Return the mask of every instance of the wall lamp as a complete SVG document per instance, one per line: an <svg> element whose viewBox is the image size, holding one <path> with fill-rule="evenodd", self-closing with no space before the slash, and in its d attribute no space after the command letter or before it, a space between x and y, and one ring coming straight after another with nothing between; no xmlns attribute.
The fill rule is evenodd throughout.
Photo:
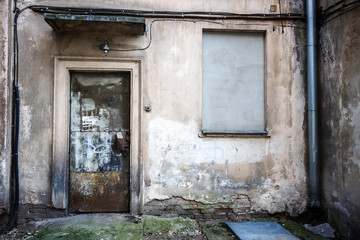
<svg viewBox="0 0 360 240"><path fill-rule="evenodd" d="M106 53L107 53L111 50L110 49L108 45L107 40L105 40L105 44L102 48L102 50Z"/></svg>

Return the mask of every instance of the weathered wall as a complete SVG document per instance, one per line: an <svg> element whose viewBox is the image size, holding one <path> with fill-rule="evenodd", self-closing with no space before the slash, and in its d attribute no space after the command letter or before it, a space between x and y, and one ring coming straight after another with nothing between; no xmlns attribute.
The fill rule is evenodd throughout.
<svg viewBox="0 0 360 240"><path fill-rule="evenodd" d="M360 24L359 7L356 8L329 21L322 26L320 32L320 45L319 49L320 65L320 82L321 96L319 105L321 118L320 127L320 141L322 166L321 170L322 174L323 204L328 210L329 219L348 239L360 239L360 193L359 189L360 183L360 72ZM325 8L329 6L328 0L320 2Z"/></svg>
<svg viewBox="0 0 360 240"><path fill-rule="evenodd" d="M2 0L0 3L1 4L0 13L0 214L4 213L6 209L8 201L8 195L9 183L8 179L9 173L9 141L10 125L7 125L8 119L8 110L10 106L11 102L9 99L9 86L8 75L10 71L8 63L9 63L9 54L8 50L10 25L9 18L9 8L8 1Z"/></svg>
<svg viewBox="0 0 360 240"><path fill-rule="evenodd" d="M146 53L147 66L146 73L146 95L145 102L151 103L153 111L144 115L146 132L144 149L145 179L144 203L157 199L166 199L176 196L181 196L189 200L205 203L224 202L230 205L233 198L247 196L251 202L237 207L245 209L250 204L253 211L286 212L295 213L300 212L305 208L307 196L305 168L306 150L304 109L305 109L303 74L304 47L302 30L295 31L291 28L285 28L283 34L279 25L273 30L273 22L261 27L255 24L248 25L244 22L236 22L222 26L217 24L164 22L157 24L154 28L155 35L152 49ZM201 123L201 28L263 29L269 31L266 37L267 71L267 127L271 135L271 138L199 138ZM238 24L244 24L240 28Z"/></svg>
<svg viewBox="0 0 360 240"><path fill-rule="evenodd" d="M293 215L302 212L307 205L306 148L305 89L304 83L305 37L304 23L300 21L283 21L283 29L280 21L258 21L230 20L207 22L164 19L152 23L152 44L146 51L122 52L111 51L106 54L98 48L108 39L110 47L121 48L143 47L148 43L150 35L140 36L126 36L118 34L114 28L103 32L91 32L55 33L44 21L42 15L28 10L22 14L19 20L19 40L20 47L19 78L21 94L20 145L20 200L22 205L51 205L52 133L52 123L54 56L129 57L143 57L143 103L152 105L152 112L143 112L143 131L142 148L144 184L143 189L144 212L153 212L162 204L173 206L171 202L177 202L188 208L193 208L195 213L206 214L207 210L202 213L203 204L210 206L215 203L214 209L231 208L233 213L243 212L287 212ZM266 31L266 114L269 137L219 138L199 136L201 128L201 95L202 71L201 66L202 32L204 28L210 29L253 30ZM93 3L84 2L76 3L67 1L66 5L79 6L95 6L140 9L225 11L247 13L270 13L270 5L277 5L278 1L273 0L253 1L181 1L176 3L165 1L108 1ZM281 6L283 12L303 12L301 1L292 1ZM53 5L65 5L62 1L48 1ZM148 25L155 19L147 19ZM24 6L33 2L25 1ZM44 2L33 1L38 5Z"/></svg>

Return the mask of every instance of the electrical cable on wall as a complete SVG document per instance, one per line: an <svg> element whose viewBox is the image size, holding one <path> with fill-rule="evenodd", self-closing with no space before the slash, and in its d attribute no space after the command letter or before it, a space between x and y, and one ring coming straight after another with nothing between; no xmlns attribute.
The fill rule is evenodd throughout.
<svg viewBox="0 0 360 240"><path fill-rule="evenodd" d="M332 20L338 17L355 8L360 6L360 0L356 0L349 3L345 3L346 1L347 0L342 0L333 4L321 12L320 21L320 25L323 25ZM342 5L342 6L339 5L343 4Z"/></svg>
<svg viewBox="0 0 360 240"><path fill-rule="evenodd" d="M281 0L279 0L279 10L280 16L282 14L281 11ZM281 21L282 33L284 33L283 21L281 18Z"/></svg>
<svg viewBox="0 0 360 240"><path fill-rule="evenodd" d="M348 0L341 0L337 2L329 6L329 7L322 11L322 14L326 14L332 9L343 3L344 3ZM356 2L360 2L360 0L356 0L354 1L343 5L343 7L347 5L352 5L358 3Z"/></svg>
<svg viewBox="0 0 360 240"><path fill-rule="evenodd" d="M105 45L101 48L106 54L110 51L128 52L129 51L140 51L148 49L151 46L152 42L152 38L153 32L152 28L154 23L159 22L178 22L178 23L182 22L197 23L201 22L202 23L209 23L216 24L224 26L224 25L228 26L230 25L234 26L245 25L247 26L252 25L256 25L267 26L267 24L235 24L229 23L219 22L208 20L195 20L183 19L177 20L165 19L157 20L159 19L151 21L149 29L149 40L148 44L144 47L143 48L125 49L121 49L111 48L111 47L107 40L105 40ZM287 27L296 28L295 26L291 25L285 26L283 25L282 20L280 25L278 25L274 24L273 26L281 27L283 34L284 32L284 27ZM301 28L302 27L297 27L297 28Z"/></svg>
<svg viewBox="0 0 360 240"><path fill-rule="evenodd" d="M21 10L18 9L16 0L14 0L14 20L13 25L14 29L13 44L13 82L12 89L13 87L12 107L11 130L11 154L10 187L10 223L7 230L11 230L15 224L18 212L19 202L19 186L18 163L18 150L19 130L20 108L20 96L18 82L18 67L19 53L18 40L17 25L18 18L22 12L30 7L26 7Z"/></svg>
<svg viewBox="0 0 360 240"><path fill-rule="evenodd" d="M281 19L301 19L305 20L305 15L301 13L293 13L271 14L258 13L246 14L237 13L229 12L215 12L193 11L184 12L174 11L152 11L144 10L122 9L112 9L90 8L71 8L51 6L37 5L32 5L28 7L35 11L51 13L57 12L58 13L60 12L86 14L101 14L105 13L108 14L136 16L159 17L165 17L169 16L174 17L184 18L185 16L189 18L213 18L228 19L226 18L234 19L238 19L255 18L260 20Z"/></svg>

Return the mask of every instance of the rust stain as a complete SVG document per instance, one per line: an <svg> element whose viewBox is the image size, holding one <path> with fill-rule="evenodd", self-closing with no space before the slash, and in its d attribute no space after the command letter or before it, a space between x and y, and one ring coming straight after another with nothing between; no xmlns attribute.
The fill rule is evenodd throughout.
<svg viewBox="0 0 360 240"><path fill-rule="evenodd" d="M129 212L129 172L97 172L93 173L75 172L71 172L70 177L69 211L73 212Z"/></svg>

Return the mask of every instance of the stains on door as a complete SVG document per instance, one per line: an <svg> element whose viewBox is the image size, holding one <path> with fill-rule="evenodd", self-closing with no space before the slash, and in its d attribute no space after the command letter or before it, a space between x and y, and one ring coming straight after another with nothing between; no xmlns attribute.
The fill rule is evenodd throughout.
<svg viewBox="0 0 360 240"><path fill-rule="evenodd" d="M70 145L69 208L70 212L129 212L129 206L130 150L130 72L110 73L86 72L71 72L71 108Z"/></svg>

